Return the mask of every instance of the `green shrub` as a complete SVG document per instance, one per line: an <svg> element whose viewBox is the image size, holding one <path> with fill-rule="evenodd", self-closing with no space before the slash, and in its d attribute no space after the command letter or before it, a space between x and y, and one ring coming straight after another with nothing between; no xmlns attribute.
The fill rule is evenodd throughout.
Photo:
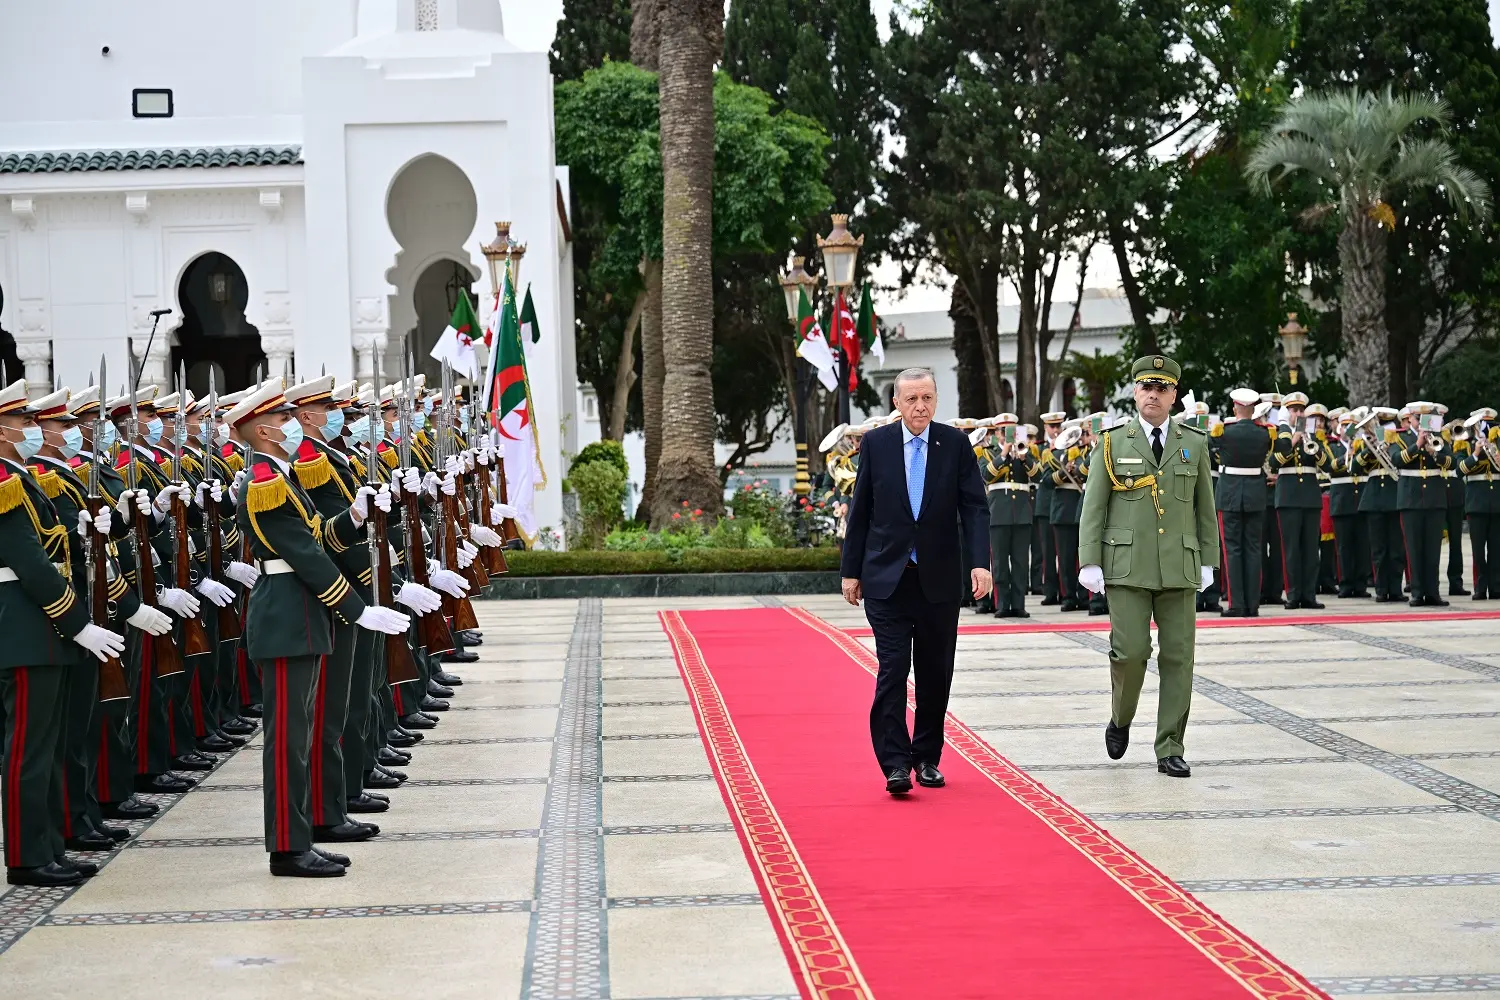
<svg viewBox="0 0 1500 1000"><path fill-rule="evenodd" d="M629 478L629 468L622 444L612 440L602 440L585 446L572 461L571 468L576 468L582 465L602 461L610 463L618 469L627 482Z"/></svg>
<svg viewBox="0 0 1500 1000"><path fill-rule="evenodd" d="M833 571L839 568L839 556L837 548L788 549L768 548L727 549L702 547L682 550L597 551L577 550L563 552L533 551L507 553L510 577L604 575L663 573Z"/></svg>
<svg viewBox="0 0 1500 1000"><path fill-rule="evenodd" d="M625 491L625 477L615 465L607 461L595 461L572 467L569 478L572 488L578 497L586 544L591 548L598 548L603 542L608 531L624 517L621 506Z"/></svg>

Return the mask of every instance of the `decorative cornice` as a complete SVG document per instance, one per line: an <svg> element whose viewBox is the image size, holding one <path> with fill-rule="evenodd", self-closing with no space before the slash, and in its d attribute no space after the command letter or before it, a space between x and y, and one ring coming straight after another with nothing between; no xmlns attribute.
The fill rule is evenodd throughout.
<svg viewBox="0 0 1500 1000"><path fill-rule="evenodd" d="M65 150L0 153L0 174L14 174L262 166L275 166L303 164L301 145L280 146L209 147L187 148Z"/></svg>

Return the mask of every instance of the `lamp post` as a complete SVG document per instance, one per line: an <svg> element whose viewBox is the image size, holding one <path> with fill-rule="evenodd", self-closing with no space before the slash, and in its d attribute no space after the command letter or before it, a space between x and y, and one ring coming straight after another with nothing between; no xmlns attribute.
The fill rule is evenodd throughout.
<svg viewBox="0 0 1500 1000"><path fill-rule="evenodd" d="M1297 320L1297 313L1288 313L1288 322L1278 328L1278 334L1282 344L1284 359L1288 369L1290 384L1297 385L1299 370L1303 358L1308 332Z"/></svg>
<svg viewBox="0 0 1500 1000"><path fill-rule="evenodd" d="M513 289L518 288L520 265L526 251L526 245L514 241L510 236L510 222L496 222L496 237L493 243L481 245L481 250L487 261L493 292L497 294L501 291L503 280L502 262L508 271Z"/></svg>
<svg viewBox="0 0 1500 1000"><path fill-rule="evenodd" d="M798 355L796 369L796 468L793 488L798 497L807 497L811 491L809 471L809 444L806 414L812 376L811 364ZM805 291L811 303L819 280L805 270L803 257L794 256L791 269L778 278L783 289L788 318L794 329L794 337L801 335L798 329L800 295Z"/></svg>
<svg viewBox="0 0 1500 1000"><path fill-rule="evenodd" d="M833 297L834 328L839 332L837 373L839 378L838 391L838 421L847 423L851 420L848 370L849 354L843 338L852 334L852 330L846 329L840 322L838 305L844 294L853 284L857 257L865 236L856 237L848 230L848 214L832 214L831 219L833 227L828 236L816 238L817 246L822 255L826 280Z"/></svg>

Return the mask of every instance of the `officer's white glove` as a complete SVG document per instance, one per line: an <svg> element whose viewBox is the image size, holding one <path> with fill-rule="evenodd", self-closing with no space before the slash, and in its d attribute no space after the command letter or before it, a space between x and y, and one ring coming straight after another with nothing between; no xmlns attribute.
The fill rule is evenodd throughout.
<svg viewBox="0 0 1500 1000"><path fill-rule="evenodd" d="M422 478L421 488L433 498L437 498L438 492L439 480L435 473L429 472Z"/></svg>
<svg viewBox="0 0 1500 1000"><path fill-rule="evenodd" d="M501 503L494 503L491 509L491 521L494 523L499 523L507 519L513 519L517 516L517 512L516 508L509 504Z"/></svg>
<svg viewBox="0 0 1500 1000"><path fill-rule="evenodd" d="M200 603L189 592L176 588L166 588L161 591L158 597L158 603L172 611L182 618L186 618L196 615L200 608Z"/></svg>
<svg viewBox="0 0 1500 1000"><path fill-rule="evenodd" d="M462 453L462 457L465 471L473 471L476 464L476 458L474 450L467 450Z"/></svg>
<svg viewBox="0 0 1500 1000"><path fill-rule="evenodd" d="M195 488L192 500L192 504L202 510L205 506L204 497L210 485L207 481L201 481Z"/></svg>
<svg viewBox="0 0 1500 1000"><path fill-rule="evenodd" d="M473 524L470 529L472 540L482 546L497 547L502 546L502 539L495 531L483 525Z"/></svg>
<svg viewBox="0 0 1500 1000"><path fill-rule="evenodd" d="M414 582L404 583L394 599L399 603L409 608L419 616L424 615L438 609L441 605L441 598L435 591Z"/></svg>
<svg viewBox="0 0 1500 1000"><path fill-rule="evenodd" d="M225 570L225 575L249 589L254 587L260 575L259 570L253 565L239 561L230 561Z"/></svg>
<svg viewBox="0 0 1500 1000"><path fill-rule="evenodd" d="M108 506L102 507L98 515L92 517L86 508L79 511L78 530L81 536L87 535L91 530L103 536L108 536L112 528L112 516Z"/></svg>
<svg viewBox="0 0 1500 1000"><path fill-rule="evenodd" d="M1105 587L1102 569L1099 565L1087 565L1080 568L1078 575L1078 581L1084 588L1093 593L1102 593Z"/></svg>
<svg viewBox="0 0 1500 1000"><path fill-rule="evenodd" d="M410 622L409 616L390 608L371 606L365 609L356 622L359 626L372 631L393 635L398 635L406 632Z"/></svg>
<svg viewBox="0 0 1500 1000"><path fill-rule="evenodd" d="M231 589L205 576L197 585L195 589L201 594L218 607L228 606L234 599L234 594Z"/></svg>
<svg viewBox="0 0 1500 1000"><path fill-rule="evenodd" d="M1213 567L1203 565L1200 569L1200 583L1197 590L1201 592L1207 589L1212 584L1214 571Z"/></svg>
<svg viewBox="0 0 1500 1000"><path fill-rule="evenodd" d="M399 475L402 489L413 495L420 494L422 487L422 479L417 469L413 468L404 469Z"/></svg>
<svg viewBox="0 0 1500 1000"><path fill-rule="evenodd" d="M170 510L174 497L180 495L188 500L188 487L183 484L171 484L160 490L152 503L159 515L164 515Z"/></svg>
<svg viewBox="0 0 1500 1000"><path fill-rule="evenodd" d="M362 524L368 518L369 502L376 492L374 487L366 485L359 488L351 506L351 513L356 525Z"/></svg>
<svg viewBox="0 0 1500 1000"><path fill-rule="evenodd" d="M383 485L379 489L374 495L373 502L376 508L385 513L389 513L392 508L392 487Z"/></svg>
<svg viewBox="0 0 1500 1000"><path fill-rule="evenodd" d="M145 604L141 604L136 612L126 619L127 623L134 627L151 635L162 635L168 633L172 627L172 618L157 609Z"/></svg>
<svg viewBox="0 0 1500 1000"><path fill-rule="evenodd" d="M115 506L115 510L121 515L122 519L128 523L133 513L137 511L141 514L149 514L151 510L150 499L145 490L124 490Z"/></svg>
<svg viewBox="0 0 1500 1000"><path fill-rule="evenodd" d="M444 471L448 477L452 477L462 472L464 468L463 462L460 456L450 456L445 460Z"/></svg>
<svg viewBox="0 0 1500 1000"><path fill-rule="evenodd" d="M124 639L121 635L93 624L88 624L72 639L86 649L102 662L114 657L119 657L124 651Z"/></svg>
<svg viewBox="0 0 1500 1000"><path fill-rule="evenodd" d="M440 486L442 493L447 496L456 496L457 491L456 476L453 471L449 471L442 480Z"/></svg>
<svg viewBox="0 0 1500 1000"><path fill-rule="evenodd" d="M432 587L456 598L461 598L465 596L469 588L468 582L460 575L450 570L444 569L436 569L431 572L429 581Z"/></svg>
<svg viewBox="0 0 1500 1000"><path fill-rule="evenodd" d="M471 551L466 542L457 548L456 555L457 565L459 569L466 569L473 563L477 549Z"/></svg>
<svg viewBox="0 0 1500 1000"><path fill-rule="evenodd" d="M205 508L205 497L210 501L216 504L221 503L223 498L223 487L221 482L216 480L200 482L195 492L194 504L201 509Z"/></svg>
<svg viewBox="0 0 1500 1000"><path fill-rule="evenodd" d="M490 452L487 446L482 446L475 454L475 460L478 465L489 466L491 458Z"/></svg>

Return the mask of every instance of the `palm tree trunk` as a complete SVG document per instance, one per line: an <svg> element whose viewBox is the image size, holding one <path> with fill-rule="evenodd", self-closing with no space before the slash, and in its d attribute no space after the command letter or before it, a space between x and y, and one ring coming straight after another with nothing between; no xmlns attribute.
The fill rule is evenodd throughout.
<svg viewBox="0 0 1500 1000"><path fill-rule="evenodd" d="M665 375L662 396L662 449L652 507L652 524L663 525L684 501L714 517L722 510L723 499L714 452L716 426L711 369L713 353L712 214L714 151L713 69L722 48L724 7L721 0L665 0L660 10L660 130L664 181L663 210L662 334Z"/></svg>
<svg viewBox="0 0 1500 1000"><path fill-rule="evenodd" d="M1386 236L1378 223L1363 213L1350 213L1340 234L1339 249L1342 284L1340 296L1342 328L1351 405L1388 405L1390 389L1389 364L1389 338L1385 318L1385 278Z"/></svg>
<svg viewBox="0 0 1500 1000"><path fill-rule="evenodd" d="M645 474L641 499L636 515L638 521L650 520L656 485L658 465L662 450L662 393L665 372L662 335L662 262L647 261L645 267L645 300L641 318L642 368L642 383L641 387L645 444L644 449Z"/></svg>
<svg viewBox="0 0 1500 1000"><path fill-rule="evenodd" d="M634 341L645 307L647 294L644 288L637 296L625 328L618 357L608 423L604 436L608 440L622 441L627 418L630 393L637 379L634 358Z"/></svg>

